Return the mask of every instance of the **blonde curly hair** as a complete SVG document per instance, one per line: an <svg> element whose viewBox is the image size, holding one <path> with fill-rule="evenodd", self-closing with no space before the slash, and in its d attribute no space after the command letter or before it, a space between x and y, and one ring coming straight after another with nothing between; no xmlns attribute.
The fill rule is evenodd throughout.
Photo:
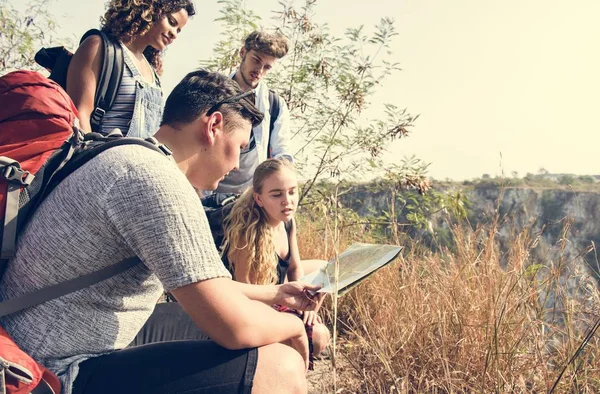
<svg viewBox="0 0 600 394"><path fill-rule="evenodd" d="M253 184L240 197L235 203L230 213L224 222L225 233L221 253L226 255L229 262L230 270L234 273L236 268L235 255L238 251L248 249L248 261L237 262L243 264L249 264L249 272L250 282L254 284L274 284L278 282L277 266L278 261L273 240L272 230L268 223L267 213L254 201L253 192L261 194L264 181L269 176L280 171L285 168L295 172L293 165L288 160L270 159L263 162L256 168L253 178Z"/></svg>
<svg viewBox="0 0 600 394"><path fill-rule="evenodd" d="M102 31L124 43L129 44L137 38L145 34L152 28L153 24L159 21L167 15L177 12L182 9L185 9L189 17L195 15L195 9L191 0L110 0L105 14L101 19L101 27ZM144 51L144 55L159 75L162 74L162 65L161 52L149 46Z"/></svg>

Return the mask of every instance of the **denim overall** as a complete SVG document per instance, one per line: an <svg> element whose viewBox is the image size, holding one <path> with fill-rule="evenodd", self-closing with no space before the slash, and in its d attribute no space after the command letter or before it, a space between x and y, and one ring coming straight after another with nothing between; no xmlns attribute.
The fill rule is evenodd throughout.
<svg viewBox="0 0 600 394"><path fill-rule="evenodd" d="M156 85L147 82L140 73L130 56L130 52L127 48L124 52L124 60L127 66L131 71L136 82L135 95L135 102L133 114L127 134L128 137L138 137L145 138L153 136L159 128L162 119L163 107L162 91L158 77L153 68L151 67L156 83Z"/></svg>

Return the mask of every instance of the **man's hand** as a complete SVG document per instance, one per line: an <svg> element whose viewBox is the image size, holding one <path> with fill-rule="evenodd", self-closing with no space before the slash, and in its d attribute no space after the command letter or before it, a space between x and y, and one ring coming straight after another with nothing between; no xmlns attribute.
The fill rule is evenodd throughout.
<svg viewBox="0 0 600 394"><path fill-rule="evenodd" d="M308 371L310 359L309 347L308 338L303 325L302 329L299 335L293 337L286 341L288 345L297 351L302 357L305 363L305 373ZM294 316L296 319L298 318Z"/></svg>
<svg viewBox="0 0 600 394"><path fill-rule="evenodd" d="M293 282L285 283L278 286L277 292L275 298L275 303L286 306L293 309L304 311L316 310L321 304L325 295L324 293L313 293L320 289L320 287L295 281Z"/></svg>

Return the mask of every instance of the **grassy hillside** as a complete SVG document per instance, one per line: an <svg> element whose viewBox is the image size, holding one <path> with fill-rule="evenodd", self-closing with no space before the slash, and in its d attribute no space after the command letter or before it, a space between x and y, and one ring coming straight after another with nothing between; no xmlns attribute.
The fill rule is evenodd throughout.
<svg viewBox="0 0 600 394"><path fill-rule="evenodd" d="M558 257L544 266L532 258L541 238L527 228L512 232L508 249L501 252L497 239L500 218L496 218L474 230L465 223L448 222L453 245L434 252L417 238L388 230L386 242L408 246L402 257L341 298L337 306L329 299L324 308L330 325L337 327L335 391L330 387L332 393L490 393L546 393L557 383L554 392L600 393L600 344L594 336L573 362L569 362L600 315L600 296L594 279L566 254L561 254L568 242L568 228L554 246ZM330 259L336 249L341 251L351 242L381 240L381 233L369 226L345 226L354 219L333 211L319 211L314 206L312 214L307 209L299 219L301 257Z"/></svg>

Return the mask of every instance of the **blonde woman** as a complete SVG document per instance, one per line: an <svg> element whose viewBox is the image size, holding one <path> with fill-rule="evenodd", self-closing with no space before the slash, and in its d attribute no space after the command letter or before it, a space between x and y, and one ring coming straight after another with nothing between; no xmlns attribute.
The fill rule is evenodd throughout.
<svg viewBox="0 0 600 394"><path fill-rule="evenodd" d="M326 262L319 260L301 260L299 255L296 236L296 226L293 218L298 205L298 185L295 170L288 160L269 159L261 163L254 172L252 186L241 195L225 222L225 236L222 249L223 258L228 265L235 281L253 284L281 284L287 281L295 281ZM313 351L316 356L323 351L329 342L329 332L316 311L298 311L309 331L312 330Z"/></svg>

